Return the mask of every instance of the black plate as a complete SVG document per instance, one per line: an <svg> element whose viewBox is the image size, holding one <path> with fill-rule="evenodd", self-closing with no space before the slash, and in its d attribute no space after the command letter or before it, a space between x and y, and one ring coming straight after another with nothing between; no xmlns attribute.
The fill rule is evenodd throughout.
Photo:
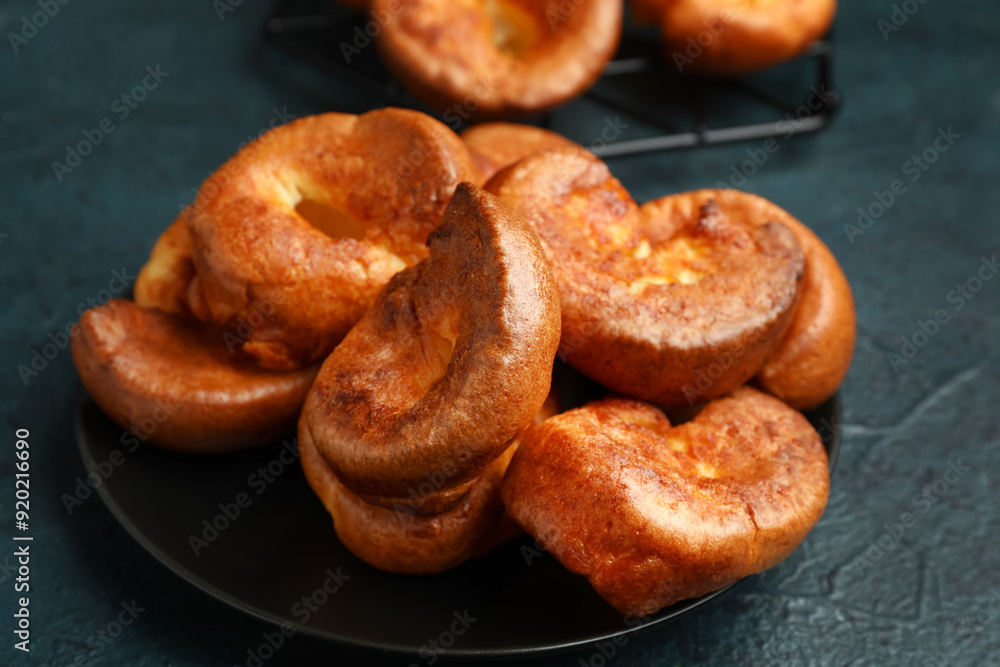
<svg viewBox="0 0 1000 667"><path fill-rule="evenodd" d="M83 391L75 416L79 447L88 472L104 478L97 490L117 520L148 552L190 583L242 611L311 635L356 646L416 654L431 641L437 641L441 656L472 658L515 656L570 649L663 623L695 609L724 591L676 604L644 619L627 619L603 601L583 579L566 571L551 557L538 551L530 537L511 542L446 574L422 577L387 574L363 563L344 548L336 538L330 517L307 485L292 447L279 444L233 454L203 457L169 453L150 446L133 447L120 430ZM840 400L838 395L808 416L823 437L833 471L839 448ZM564 405L576 405L594 394L595 388L579 375L561 368L556 377ZM206 539L204 520L224 528L195 553L190 538ZM334 594L320 594L329 572L349 577ZM466 614L476 620L460 633L450 634L457 617ZM296 604L315 593L315 612ZM237 508L240 493L251 499L246 508Z"/></svg>

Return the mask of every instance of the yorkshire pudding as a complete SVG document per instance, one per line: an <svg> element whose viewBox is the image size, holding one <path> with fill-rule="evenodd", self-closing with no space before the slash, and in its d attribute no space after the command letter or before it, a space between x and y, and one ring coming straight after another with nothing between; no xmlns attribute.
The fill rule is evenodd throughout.
<svg viewBox="0 0 1000 667"><path fill-rule="evenodd" d="M430 574L450 570L471 557L480 555L521 533L520 527L506 515L500 495L500 482L520 441L516 441L487 467L466 493L451 508L436 514L418 514L419 505L410 499L391 508L369 504L343 486L320 455L304 421L300 420L299 445L304 473L312 488L333 518L338 538L355 555L379 569L404 574ZM553 393L533 420L536 425L559 410ZM424 483L432 489L444 473L439 471L428 476ZM412 498L419 498L420 490L416 489Z"/></svg>
<svg viewBox="0 0 1000 667"><path fill-rule="evenodd" d="M486 187L527 217L536 230L551 262L561 298L563 331L559 355L576 368L615 391L665 405L693 404L729 393L756 374L776 348L793 315L805 262L794 235L778 221L750 219L724 201L709 200L693 207L687 195L667 197L640 209L599 159L583 149L556 149L530 156L496 174Z"/></svg>
<svg viewBox="0 0 1000 667"><path fill-rule="evenodd" d="M732 76L759 70L797 57L830 29L836 10L836 0L632 0L634 8L639 15L658 22L663 36L665 56L681 70L713 75Z"/></svg>
<svg viewBox="0 0 1000 667"><path fill-rule="evenodd" d="M306 401L302 420L323 460L342 484L366 502L388 508L409 503L417 513L440 513L454 507L535 416L549 391L553 362L559 338L559 303L555 285L538 238L524 220L493 196L468 183L458 186L439 227L428 236L429 258L393 277L364 316L326 360ZM420 488L432 479L436 480L425 492Z"/></svg>
<svg viewBox="0 0 1000 667"><path fill-rule="evenodd" d="M478 124L462 132L460 136L470 151L473 163L479 175L478 185L486 182L501 169L518 161L531 154L554 148L579 147L576 143L555 132L530 125L500 122Z"/></svg>
<svg viewBox="0 0 1000 667"><path fill-rule="evenodd" d="M502 118L547 110L581 93L596 80L615 51L620 35L623 11L622 0L591 0L576 3L565 0L467 0L460 2L438 0L372 0L372 10L378 16L391 16L375 39L381 55L389 69L422 100L444 113L444 121L456 124L469 119Z"/></svg>
<svg viewBox="0 0 1000 667"><path fill-rule="evenodd" d="M431 574L452 569L472 556L496 528L505 511L498 489L511 455L505 454L494 460L455 504L443 512L428 515L416 513L401 503L394 509L367 503L342 485L319 453L303 420L299 433L301 461L307 480L333 518L338 538L354 554L366 562L382 570L404 574Z"/></svg>
<svg viewBox="0 0 1000 667"><path fill-rule="evenodd" d="M186 307L198 319L229 325L262 312L265 320L253 328L242 349L266 368L285 370L298 368L325 357L360 317L392 275L426 256L425 237L436 225L456 185L474 175L467 149L450 129L422 113L387 108L357 116L333 113L306 117L271 130L245 147L204 182L193 204L182 215L190 235L188 242L175 222L150 259L158 268L147 272L136 290L144 302L157 305L186 293ZM185 289L179 290L175 282L186 261L184 243L188 243L193 274Z"/></svg>
<svg viewBox="0 0 1000 667"><path fill-rule="evenodd" d="M148 308L157 308L163 311L173 313L190 313L187 294L189 286L194 277L193 248L184 213L182 213L163 233L154 245L149 259L137 276L134 289L134 301L140 306Z"/></svg>
<svg viewBox="0 0 1000 667"><path fill-rule="evenodd" d="M102 410L123 428L166 449L204 453L224 452L274 441L293 429L303 402L319 367L315 366L289 372L277 372L264 369L238 348L227 344L227 328L150 308L143 308L127 300L114 300L85 312L79 321L79 335L72 337L72 356L84 386Z"/></svg>
<svg viewBox="0 0 1000 667"><path fill-rule="evenodd" d="M849 370L856 339L856 315L851 289L845 275L829 248L806 226L782 208L759 196L734 190L705 189L685 194L690 209L697 209L713 199L734 215L760 223L771 221L780 223L792 231L804 253L805 267L800 298L791 322L780 343L757 374L754 382L761 388L799 410L810 410L819 406L834 394ZM668 200L657 200L643 206L643 210L653 217L664 215Z"/></svg>
<svg viewBox="0 0 1000 667"><path fill-rule="evenodd" d="M502 492L509 514L570 571L585 576L598 593L623 614L645 615L683 599L700 596L778 564L792 553L822 516L829 487L828 461L818 434L803 416L773 397L744 386L728 397L709 403L692 421L674 428L655 407L635 400L613 399L592 403L549 419L526 432L503 481Z"/></svg>

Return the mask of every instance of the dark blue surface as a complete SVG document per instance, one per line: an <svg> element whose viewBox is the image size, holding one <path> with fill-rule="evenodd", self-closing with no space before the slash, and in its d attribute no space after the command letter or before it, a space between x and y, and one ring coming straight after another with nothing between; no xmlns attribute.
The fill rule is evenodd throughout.
<svg viewBox="0 0 1000 667"><path fill-rule="evenodd" d="M844 388L844 442L827 513L806 542L786 563L744 584L703 611L615 648L611 665L771 664L1000 665L1000 526L998 474L1000 467L1000 279L986 281L972 299L951 295L1000 249L1000 6L991 1L952 3L929 0L885 41L877 23L894 12L890 2L845 5L838 20L836 74L845 104L834 126L816 135L788 140L744 186L777 202L817 230L839 257L855 289L860 327L856 359ZM67 3L14 54L8 34L22 29L22 17L40 11L37 3L18 0L0 7L0 282L4 297L0 344L4 435L0 443L0 544L0 643L0 664L66 665L91 655L88 665L243 665L271 628L208 598L161 567L126 535L94 495L68 513L61 499L85 472L73 441L71 405L77 382L68 350L59 351L25 386L17 369L76 317L77 305L107 289L115 271L135 275L154 240L209 172L270 123L275 109L297 116L326 110L361 111L375 104L263 45L259 37L268 3L242 2L220 20L211 3ZM755 143L615 160L611 168L639 200L717 183ZM32 474L31 655L12 650L14 593L6 565L13 561L14 436L15 428L30 428ZM264 664L377 664L378 658L294 637ZM51 164L107 117L115 128L60 182ZM907 189L864 233L850 241L844 227L898 178ZM948 126L960 137L917 181L911 182L906 163ZM887 357L940 309L950 318L896 370ZM158 65L167 75L133 110L114 103ZM109 647L98 637L133 599L143 610ZM592 652L550 659L545 665L603 664L598 647ZM428 664L428 660L384 658L387 665ZM909 526L894 526L907 511Z"/></svg>

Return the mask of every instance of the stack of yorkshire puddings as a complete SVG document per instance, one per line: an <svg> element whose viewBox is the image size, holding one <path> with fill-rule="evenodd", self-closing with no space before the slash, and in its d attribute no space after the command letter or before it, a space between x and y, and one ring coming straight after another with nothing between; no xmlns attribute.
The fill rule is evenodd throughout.
<svg viewBox="0 0 1000 667"><path fill-rule="evenodd" d="M195 200L159 238L135 285L135 301L117 300L85 312L71 348L81 378L97 404L123 428L142 422L163 400L176 407L149 440L167 449L205 454L272 442L297 424L305 476L332 516L338 536L351 551L379 569L415 574L445 571L525 530L623 613L641 614L708 592L780 562L795 549L822 514L828 495L828 462L820 438L799 411L820 405L834 393L849 367L855 338L854 303L845 277L824 243L791 215L760 197L731 190L703 190L667 196L639 206L596 156L549 131L509 124L478 125L460 137L429 115L385 108L358 116L332 113L298 119L246 146L204 182ZM556 355L609 389L609 398L561 412L549 388ZM701 407L692 420L673 426L658 406Z"/></svg>
<svg viewBox="0 0 1000 667"><path fill-rule="evenodd" d="M500 119L545 111L582 93L596 81L614 55L622 33L624 0L471 0L459 3L440 0L342 0L344 4L367 10L370 21L365 25L389 70L421 100L445 114L445 120ZM680 71L717 76L733 76L765 68L798 56L828 31L836 10L836 0L631 0L632 13L637 22L660 26L664 62ZM348 57L359 48L344 43L342 47Z"/></svg>

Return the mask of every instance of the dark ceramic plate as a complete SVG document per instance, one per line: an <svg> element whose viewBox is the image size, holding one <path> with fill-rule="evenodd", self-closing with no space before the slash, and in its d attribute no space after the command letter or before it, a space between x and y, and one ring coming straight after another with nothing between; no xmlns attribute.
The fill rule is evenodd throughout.
<svg viewBox="0 0 1000 667"><path fill-rule="evenodd" d="M135 447L84 392L77 409L76 428L80 451L88 471L105 479L97 489L114 516L145 549L181 577L211 595L247 613L322 638L355 646L417 654L433 640L443 656L467 658L514 657L568 649L662 624L708 602L723 591L676 604L644 619L626 619L600 598L582 578L569 573L525 536L442 575L418 577L389 574L372 568L352 555L336 538L330 518L305 481L292 446L277 444L235 454L201 457L169 453L150 446ZM840 402L838 396L807 416L823 436L833 470L839 447ZM565 406L577 405L601 391L573 371L559 367L556 379Z"/></svg>

